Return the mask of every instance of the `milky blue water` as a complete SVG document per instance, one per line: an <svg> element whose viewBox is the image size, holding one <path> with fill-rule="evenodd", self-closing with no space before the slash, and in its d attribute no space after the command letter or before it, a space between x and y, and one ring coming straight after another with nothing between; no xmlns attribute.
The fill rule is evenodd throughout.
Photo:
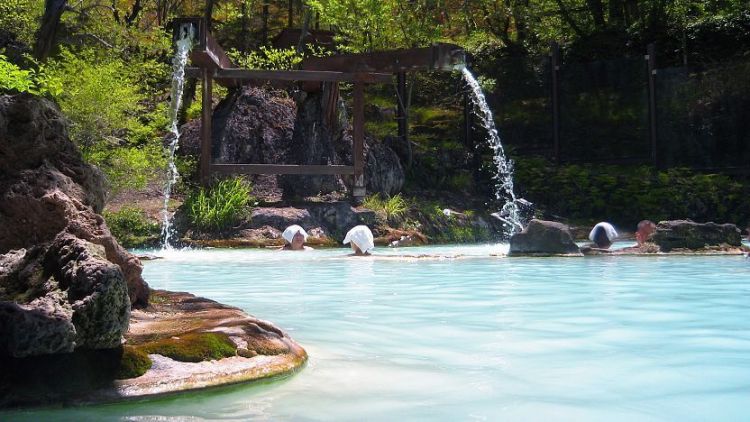
<svg viewBox="0 0 750 422"><path fill-rule="evenodd" d="M145 262L144 276L153 287L194 293L239 307L281 326L309 352L310 360L302 372L281 379L131 403L0 414L0 420L234 420L289 421L500 420L628 421L639 420L710 421L750 420L750 260L743 257L634 257L524 258L489 257L489 253L503 253L505 245L390 250L376 249L377 254L441 255L433 259L362 258L344 257L345 249L305 252L285 252L250 250L211 250L171 253L165 260Z"/></svg>

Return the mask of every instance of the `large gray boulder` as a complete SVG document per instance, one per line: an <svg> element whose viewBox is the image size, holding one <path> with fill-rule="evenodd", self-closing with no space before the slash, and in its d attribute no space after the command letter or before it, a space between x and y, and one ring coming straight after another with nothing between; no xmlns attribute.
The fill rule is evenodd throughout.
<svg viewBox="0 0 750 422"><path fill-rule="evenodd" d="M514 234L510 239L510 245L509 256L532 256L555 255L581 255L580 249L574 242L569 230L568 226L561 223L542 220L532 219L522 232Z"/></svg>
<svg viewBox="0 0 750 422"><path fill-rule="evenodd" d="M651 241L658 245L661 251L668 252L674 249L688 249L695 250L710 247L724 246L737 247L741 247L741 232L737 226L733 224L719 224L711 222L705 223L697 223L690 220L674 220L659 222L656 229L651 238Z"/></svg>
<svg viewBox="0 0 750 422"><path fill-rule="evenodd" d="M48 245L34 247L28 250L18 250L0 256L0 356L17 358L57 353L68 353L77 348L96 349L107 349L119 346L128 326L130 307L127 287L120 267L105 259L104 248L66 233L62 233Z"/></svg>
<svg viewBox="0 0 750 422"><path fill-rule="evenodd" d="M63 232L104 247L106 259L120 267L127 283L131 304L144 307L148 302L148 286L141 276L142 266L139 260L120 246L112 236L100 214L105 199L104 178L99 170L83 161L81 154L68 137L67 122L53 103L45 99L28 95L1 95L0 100L0 254L19 249L27 249L50 242Z"/></svg>
<svg viewBox="0 0 750 422"><path fill-rule="evenodd" d="M352 165L352 128L342 100L338 100L335 107L335 116L326 116L327 92L301 93L293 99L284 94L254 87L247 86L230 93L214 110L212 123L213 155L215 163L247 163L325 165ZM280 190L285 198L300 198L336 192L347 193L351 186L352 178L338 175L276 175L263 177L257 176L250 177L258 192L275 192ZM368 192L392 195L399 192L406 178L397 155L388 147L367 136L364 147L366 165L365 176ZM181 128L179 154L200 155L200 122L196 120L188 123Z"/></svg>

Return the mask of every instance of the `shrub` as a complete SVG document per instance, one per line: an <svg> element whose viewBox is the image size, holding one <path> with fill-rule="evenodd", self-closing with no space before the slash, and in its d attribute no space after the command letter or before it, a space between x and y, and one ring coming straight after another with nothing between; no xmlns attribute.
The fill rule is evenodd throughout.
<svg viewBox="0 0 750 422"><path fill-rule="evenodd" d="M252 69L285 70L291 70L296 69L297 65L302 62L303 56L296 52L296 48L278 49L271 47L261 46L258 51L253 51L248 54L244 54L236 50L231 50L227 53L232 59L236 63L241 67Z"/></svg>
<svg viewBox="0 0 750 422"><path fill-rule="evenodd" d="M381 198L380 194L376 193L365 198L362 205L366 208L374 211L383 215L387 220L391 220L396 217L401 217L408 211L409 205L405 199L399 194L391 197Z"/></svg>
<svg viewBox="0 0 750 422"><path fill-rule="evenodd" d="M142 189L146 187L148 182L157 178L167 166L167 161L160 146L153 143L149 145L137 146L125 146L119 147L103 143L84 149L84 158L90 163L100 167L107 177L110 192L116 193L128 189Z"/></svg>
<svg viewBox="0 0 750 422"><path fill-rule="evenodd" d="M632 226L642 219L660 220L688 218L698 221L732 222L738 224L744 224L750 220L750 187L745 180L721 174L704 174L681 168L659 170L646 166L588 165L566 165L557 167L542 159L522 159L517 161L516 182L520 195L531 201L553 218L557 216L585 223L605 219L614 223Z"/></svg>
<svg viewBox="0 0 750 422"><path fill-rule="evenodd" d="M39 95L58 95L62 89L59 80L49 75L41 65L38 69L23 69L13 63L9 62L5 55L0 54L0 91L23 93L29 93Z"/></svg>
<svg viewBox="0 0 750 422"><path fill-rule="evenodd" d="M237 348L235 344L230 340L226 334L220 333L190 333L175 337L153 341L139 346L140 349L147 353L154 354L159 354L183 362L198 362L208 360L214 360L228 357L235 356Z"/></svg>
<svg viewBox="0 0 750 422"><path fill-rule="evenodd" d="M201 188L190 196L185 203L191 223L200 230L221 230L236 222L246 210L251 201L250 193L251 187L247 181L240 177L226 179L219 182L209 190Z"/></svg>
<svg viewBox="0 0 750 422"><path fill-rule="evenodd" d="M159 235L160 229L160 225L150 221L142 210L132 207L125 207L116 212L104 212L104 218L112 234L122 246L127 248L140 246L149 239Z"/></svg>
<svg viewBox="0 0 750 422"><path fill-rule="evenodd" d="M122 59L99 55L93 50L84 50L75 53L63 48L58 59L50 62L48 69L54 77L60 80L64 89L57 98L62 110L71 121L71 136L82 148L88 148L106 139L123 140L130 131L138 129L141 125L138 118L143 112L141 104L145 97L139 90L130 68Z"/></svg>

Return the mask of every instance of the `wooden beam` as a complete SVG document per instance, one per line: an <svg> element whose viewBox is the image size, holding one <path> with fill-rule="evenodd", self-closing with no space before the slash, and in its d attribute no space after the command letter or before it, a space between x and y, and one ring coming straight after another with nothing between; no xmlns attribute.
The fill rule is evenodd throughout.
<svg viewBox="0 0 750 422"><path fill-rule="evenodd" d="M355 171L353 166L339 165L300 165L278 164L211 164L211 171L224 174L297 174L320 175L353 175Z"/></svg>
<svg viewBox="0 0 750 422"><path fill-rule="evenodd" d="M212 144L211 140L212 124L212 80L209 69L203 69L202 86L202 100L201 123L201 145L200 168L200 176L201 184L206 188L210 182L210 176L212 156Z"/></svg>
<svg viewBox="0 0 750 422"><path fill-rule="evenodd" d="M218 80L225 79L250 80L270 80L303 81L338 82L390 83L392 79L392 75L388 74L370 73L350 73L327 71L279 70L256 70L236 68L231 68L227 69L219 69L214 72L213 77ZM189 68L187 72L192 72Z"/></svg>

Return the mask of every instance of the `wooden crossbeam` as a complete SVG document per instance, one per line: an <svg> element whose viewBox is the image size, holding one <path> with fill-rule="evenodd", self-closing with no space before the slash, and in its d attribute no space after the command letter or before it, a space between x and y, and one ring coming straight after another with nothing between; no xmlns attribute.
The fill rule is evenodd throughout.
<svg viewBox="0 0 750 422"><path fill-rule="evenodd" d="M317 175L350 175L355 174L355 170L354 166L338 165L300 165L278 164L211 164L211 171L224 174L294 174Z"/></svg>
<svg viewBox="0 0 750 422"><path fill-rule="evenodd" d="M293 81L337 82L391 83L392 74L376 73L353 73L329 71L282 70L256 70L237 68L229 68L227 69L217 69L212 71L212 77L217 80L270 80ZM201 72L200 68L191 67L186 69L186 76L191 77L200 77Z"/></svg>

